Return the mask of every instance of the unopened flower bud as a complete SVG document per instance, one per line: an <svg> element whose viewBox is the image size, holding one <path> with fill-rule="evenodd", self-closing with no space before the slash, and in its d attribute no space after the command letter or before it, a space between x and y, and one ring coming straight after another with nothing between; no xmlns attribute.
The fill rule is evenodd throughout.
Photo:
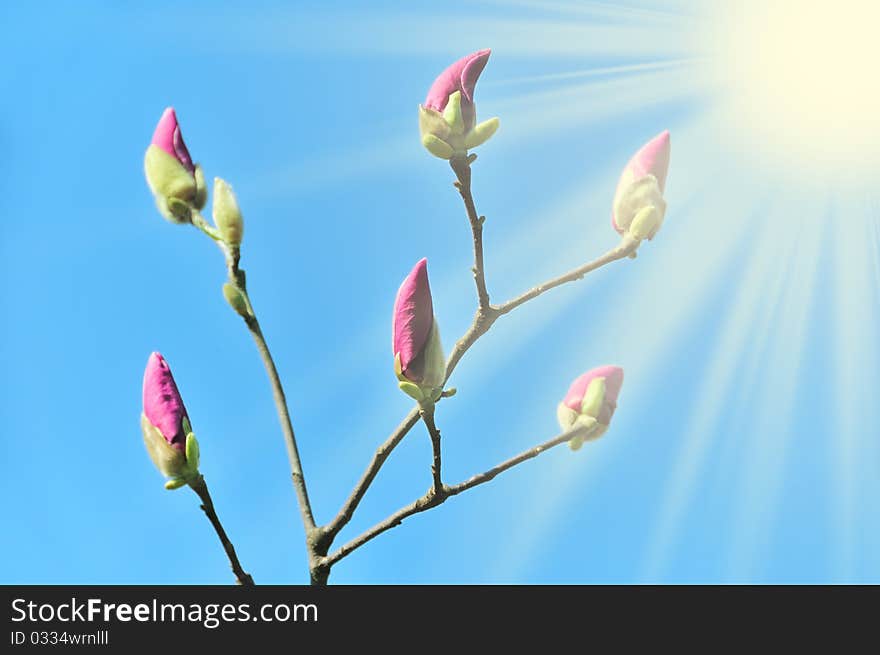
<svg viewBox="0 0 880 655"><path fill-rule="evenodd" d="M444 355L438 327L433 311L433 305L427 273L427 259L421 259L403 282L398 292L394 306L392 328L392 350L395 360L395 370L401 390L420 402L434 402L439 397L445 380L446 368Z"/></svg>
<svg viewBox="0 0 880 655"><path fill-rule="evenodd" d="M631 158L621 175L614 198L612 213L612 224L615 230L638 240L646 239L651 240L660 228L664 219L666 208L664 193L670 157L670 136L668 131L664 131L647 143Z"/></svg>
<svg viewBox="0 0 880 655"><path fill-rule="evenodd" d="M177 223L190 221L188 208L198 205L199 193L197 181L197 171L184 142L174 109L170 107L165 110L156 127L151 142L146 151L144 163L146 179L160 211L167 220Z"/></svg>
<svg viewBox="0 0 880 655"><path fill-rule="evenodd" d="M242 241L244 228L242 215L235 195L230 185L220 178L215 176L214 183L213 210L213 220L224 242L233 247L239 247Z"/></svg>
<svg viewBox="0 0 880 655"><path fill-rule="evenodd" d="M557 416L562 429L567 431L580 425L588 428L587 434L573 438L569 443L572 450L577 450L583 445L584 441L596 439L603 435L608 427L617 405L617 400L623 381L623 369L615 366L601 366L584 373L573 382L563 400L557 408Z"/></svg>
<svg viewBox="0 0 880 655"><path fill-rule="evenodd" d="M455 156L465 156L468 149L479 146L491 137L499 127L499 118L492 118L477 125L474 97L476 83L492 51L487 49L470 54L454 63L438 76L429 91L424 104L419 106L419 121L422 143L427 150L439 158L449 159Z"/></svg>
<svg viewBox="0 0 880 655"><path fill-rule="evenodd" d="M165 486L170 489L179 487L199 476L199 446L191 427L186 410L170 369L161 354L155 352L150 355L144 375L143 390L143 409L141 424L144 441L150 458L162 474L172 479Z"/></svg>

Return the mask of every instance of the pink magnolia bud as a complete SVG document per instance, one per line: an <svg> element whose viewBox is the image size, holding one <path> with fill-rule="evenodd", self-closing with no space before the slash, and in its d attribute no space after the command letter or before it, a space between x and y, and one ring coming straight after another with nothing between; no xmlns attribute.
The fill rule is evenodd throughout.
<svg viewBox="0 0 880 655"><path fill-rule="evenodd" d="M181 452L184 452L188 430L184 423L188 418L185 407L169 366L160 353L154 351L150 356L145 370L143 384L143 412L148 421L160 432L170 446Z"/></svg>
<svg viewBox="0 0 880 655"><path fill-rule="evenodd" d="M168 364L158 352L150 355L144 374L143 389L143 412L141 416L141 425L144 442L150 457L160 472L171 479L165 485L167 489L176 489L199 478L199 444L192 431L186 410Z"/></svg>
<svg viewBox="0 0 880 655"><path fill-rule="evenodd" d="M424 358L420 357L423 353L433 321L433 305L427 273L427 261L424 257L415 266L402 283L397 294L393 310L392 343L393 354L398 357L401 372L407 379L419 383L424 375Z"/></svg>
<svg viewBox="0 0 880 655"><path fill-rule="evenodd" d="M174 108L169 106L164 111L155 129L151 143L172 156L191 173L195 173L195 168L188 150L183 139Z"/></svg>
<svg viewBox="0 0 880 655"><path fill-rule="evenodd" d="M445 359L436 319L433 313L433 304L427 274L427 259L421 259L400 286L394 305L392 329L392 349L395 359L395 372L402 390L423 405L435 402L442 391L446 372Z"/></svg>
<svg viewBox="0 0 880 655"><path fill-rule="evenodd" d="M656 136L639 149L626 165L619 180L615 194L612 213L612 224L615 230L622 234L630 233L633 237L651 239L659 229L665 215L666 205L663 197L670 159L670 134L667 129Z"/></svg>
<svg viewBox="0 0 880 655"><path fill-rule="evenodd" d="M486 49L471 54L455 62L438 76L429 90L424 104L419 107L419 125L424 147L435 156L445 159L465 156L469 149L477 147L489 139L499 127L498 117L476 124L476 110L474 101L475 85L489 58L492 50Z"/></svg>
<svg viewBox="0 0 880 655"><path fill-rule="evenodd" d="M451 94L457 91L461 93L461 107L462 117L467 129L473 128L475 121L475 113L474 98L475 86L480 75L487 63L491 53L491 49L485 49L473 53L462 58L451 65L438 76L430 88L423 106L441 113L445 110Z"/></svg>
<svg viewBox="0 0 880 655"><path fill-rule="evenodd" d="M579 449L585 441L599 438L606 431L617 406L617 400L623 381L623 368L607 365L595 368L583 374L574 381L557 409L557 415L561 428L567 431L579 426L589 428L586 434L572 438L569 445L573 451Z"/></svg>
<svg viewBox="0 0 880 655"><path fill-rule="evenodd" d="M622 368L610 365L605 365L590 370L579 377L573 382L562 402L567 407L581 413L587 392L592 382L599 379L605 379L605 391L603 395L598 413L595 417L599 423L608 425L616 408L618 396L624 379L624 373Z"/></svg>
<svg viewBox="0 0 880 655"><path fill-rule="evenodd" d="M207 190L203 172L200 166L194 163L184 142L174 109L169 107L163 113L155 129L151 142L146 151L144 161L144 169L148 184L156 200L159 211L168 220L175 223L191 223L193 210L199 210L204 207L207 197Z"/></svg>

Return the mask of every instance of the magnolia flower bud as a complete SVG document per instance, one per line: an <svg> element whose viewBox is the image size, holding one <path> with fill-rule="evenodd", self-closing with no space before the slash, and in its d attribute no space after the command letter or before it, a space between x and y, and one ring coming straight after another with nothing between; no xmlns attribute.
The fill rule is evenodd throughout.
<svg viewBox="0 0 880 655"><path fill-rule="evenodd" d="M242 215L238 205L236 197L230 185L220 178L214 177L213 220L219 230L222 238L229 246L238 248L242 241L244 227Z"/></svg>
<svg viewBox="0 0 880 655"><path fill-rule="evenodd" d="M162 114L145 155L145 173L148 184L156 200L157 206L164 217L174 223L190 222L191 218L191 207L198 205L199 197L198 179L200 176L204 188L204 178L193 163L183 139L174 109L170 106Z"/></svg>
<svg viewBox="0 0 880 655"><path fill-rule="evenodd" d="M607 365L592 369L579 377L571 385L565 397L557 409L558 422L563 430L569 430L580 425L590 428L587 435L574 438L569 443L572 450L577 450L583 445L584 441L596 439L603 435L608 427L617 405L617 400L623 381L623 368Z"/></svg>
<svg viewBox="0 0 880 655"><path fill-rule="evenodd" d="M639 240L644 239L651 240L660 228L665 215L666 203L663 195L665 187L670 157L670 136L668 131L664 131L645 144L631 159L622 172L615 194L612 213L612 224L615 230Z"/></svg>
<svg viewBox="0 0 880 655"><path fill-rule="evenodd" d="M499 127L499 119L495 117L476 125L476 109L474 101L475 85L492 51L485 49L464 57L450 66L438 76L429 91L424 104L419 106L419 122L423 146L438 158L449 159L455 156L465 156L468 149L479 146L490 138Z"/></svg>
<svg viewBox="0 0 880 655"><path fill-rule="evenodd" d="M403 282L397 294L394 306L392 328L392 350L395 360L395 370L401 390L420 402L435 402L440 395L446 374L445 358L435 317L427 272L427 259L421 259Z"/></svg>
<svg viewBox="0 0 880 655"><path fill-rule="evenodd" d="M144 374L143 389L143 412L141 418L143 437L149 456L162 474L172 479L165 486L170 489L179 487L198 477L199 457L199 446L191 427L186 410L170 369L161 354L155 352L150 355Z"/></svg>

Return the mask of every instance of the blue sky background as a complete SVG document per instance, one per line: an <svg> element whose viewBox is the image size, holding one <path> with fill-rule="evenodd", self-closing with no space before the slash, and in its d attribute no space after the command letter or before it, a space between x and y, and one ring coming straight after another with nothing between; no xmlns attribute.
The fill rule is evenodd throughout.
<svg viewBox="0 0 880 655"><path fill-rule="evenodd" d="M411 407L394 382L389 318L398 284L418 259L427 256L438 320L448 349L469 324L474 307L469 230L449 168L420 147L415 111L436 74L463 54L488 46L494 53L476 91L480 117L501 116L501 128L474 164L474 194L485 223L487 278L494 301L503 301L616 245L608 214L617 175L632 152L661 129L673 130L665 228L639 254L540 298L504 318L470 351L452 378L460 393L438 407L446 478L457 482L557 433L555 407L573 378L594 365L617 362L627 371L618 411L608 435L575 453L559 448L376 539L333 569L336 583L880 582L880 449L877 444L878 344L877 194L802 187L768 176L723 148L732 126L716 122L714 85L676 62L689 58L697 11L687 3L393 3L312 2L5 3L0 11L0 216L2 440L0 583L231 583L223 551L189 490L166 492L144 449L139 429L142 372L150 351L160 350L171 364L202 447L202 470L242 562L258 583L304 583L308 580L301 525L268 383L248 333L219 293L225 274L221 253L195 229L169 225L156 212L142 173L142 156L163 107L174 104L193 158L234 185L246 218L243 258L251 295L285 384L317 519L330 520L379 444ZM424 492L430 481L430 444L418 425L390 459L342 537L348 539Z"/></svg>

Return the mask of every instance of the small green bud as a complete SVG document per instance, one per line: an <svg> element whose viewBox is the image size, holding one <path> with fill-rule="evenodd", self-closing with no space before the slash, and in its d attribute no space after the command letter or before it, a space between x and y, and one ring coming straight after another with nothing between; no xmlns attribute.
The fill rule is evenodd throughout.
<svg viewBox="0 0 880 655"><path fill-rule="evenodd" d="M185 452L187 463L187 467L192 475L197 475L200 461L200 451L199 444L193 432L189 432L187 435L185 447Z"/></svg>
<svg viewBox="0 0 880 655"><path fill-rule="evenodd" d="M421 388L413 382L405 381L399 381L399 388L408 395L421 404L425 399L425 398Z"/></svg>
<svg viewBox="0 0 880 655"><path fill-rule="evenodd" d="M422 136L422 144L430 153L439 158L447 160L451 158L454 152L453 148L447 143L436 136L432 134L426 134Z"/></svg>
<svg viewBox="0 0 880 655"><path fill-rule="evenodd" d="M167 481L164 486L166 490L174 490L182 487L186 485L187 481L182 478L174 478Z"/></svg>
<svg viewBox="0 0 880 655"><path fill-rule="evenodd" d="M471 149L483 144L494 135L500 124L499 118L495 117L482 122L476 125L465 137L465 148Z"/></svg>
<svg viewBox="0 0 880 655"><path fill-rule="evenodd" d="M242 215L236 198L230 185L217 176L214 181L213 219L224 241L232 247L238 247L242 241L244 228Z"/></svg>
<svg viewBox="0 0 880 655"><path fill-rule="evenodd" d="M246 300L240 290L234 285L228 282L224 284L222 289L224 297L229 305L236 313L245 318L250 316Z"/></svg>
<svg viewBox="0 0 880 655"><path fill-rule="evenodd" d="M648 205L637 212L631 223L628 231L630 236L636 239L641 240L646 238L650 240L659 228L662 221L662 213L653 205Z"/></svg>
<svg viewBox="0 0 880 655"><path fill-rule="evenodd" d="M604 401L606 393L606 384L604 378L596 378L591 381L582 400L581 410L581 414L586 417L591 417L595 420L598 416Z"/></svg>
<svg viewBox="0 0 880 655"><path fill-rule="evenodd" d="M465 128L461 105L461 94L458 90L449 95L446 107L443 112L443 117L452 132L458 134L463 133Z"/></svg>

